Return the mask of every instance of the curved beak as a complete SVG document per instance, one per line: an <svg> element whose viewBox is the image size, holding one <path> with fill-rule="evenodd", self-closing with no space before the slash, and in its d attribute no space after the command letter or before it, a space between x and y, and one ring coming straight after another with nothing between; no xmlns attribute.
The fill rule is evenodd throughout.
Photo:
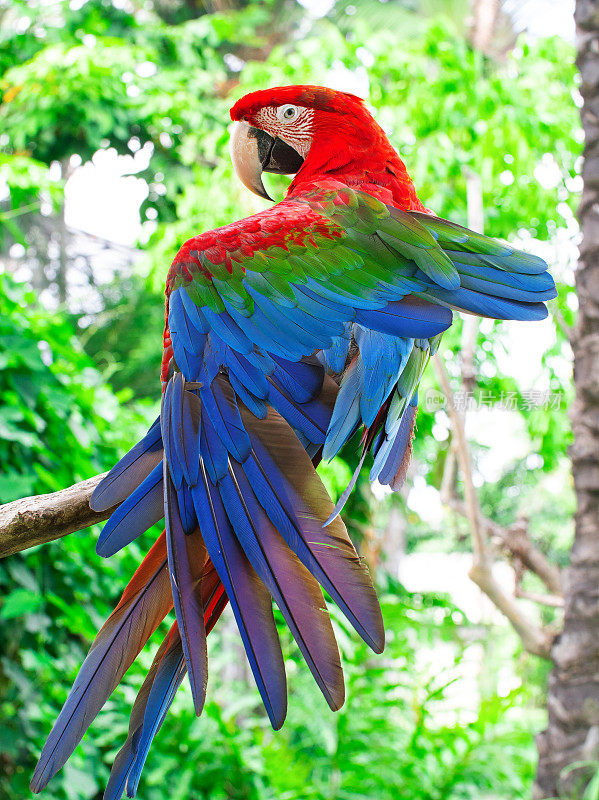
<svg viewBox="0 0 599 800"><path fill-rule="evenodd" d="M303 159L293 148L278 137L274 137L262 130L251 126L247 121L236 121L233 127L230 142L230 150L232 162L236 173L246 188L265 199L272 200L265 188L262 181L262 172L267 172L283 174L296 174L303 164Z"/></svg>

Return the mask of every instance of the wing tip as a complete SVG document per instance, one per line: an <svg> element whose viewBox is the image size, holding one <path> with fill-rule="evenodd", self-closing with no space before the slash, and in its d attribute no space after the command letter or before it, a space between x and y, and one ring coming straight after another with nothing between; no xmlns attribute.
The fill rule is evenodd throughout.
<svg viewBox="0 0 599 800"><path fill-rule="evenodd" d="M437 271L431 276L435 282L443 288L450 290L454 290L459 288L461 284L459 272L455 268L450 272L445 272Z"/></svg>

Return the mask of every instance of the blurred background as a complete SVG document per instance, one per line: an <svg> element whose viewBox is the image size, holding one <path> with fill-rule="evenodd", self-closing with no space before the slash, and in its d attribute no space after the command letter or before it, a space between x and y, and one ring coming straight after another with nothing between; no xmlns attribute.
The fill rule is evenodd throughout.
<svg viewBox="0 0 599 800"><path fill-rule="evenodd" d="M548 260L560 292L545 323L456 323L444 337L437 366L429 368L421 396L414 461L401 495L368 486L368 463L343 514L350 532L376 576L389 641L383 657L371 655L332 607L346 674L347 702L340 712L331 715L282 623L290 692L289 715L282 732L271 732L229 612L210 636L210 680L205 714L196 720L186 681L151 751L138 794L144 800L397 800L514 800L531 795L537 760L534 736L545 727L549 643L561 624L560 568L566 564L573 534L574 497L567 451L572 390L570 332L577 306L573 285L582 145L572 3L567 0L354 0L213 0L0 0L0 502L57 490L109 468L157 416L164 280L171 259L185 238L266 207L236 182L228 159L228 108L246 91L287 83L317 83L364 96L409 168L423 202L438 214L516 243ZM28 784L35 761L90 643L154 538L156 530L106 561L95 555L96 527L0 561L0 798L29 798ZM130 708L153 654L148 647L133 666L69 762L44 793L46 800L100 799L113 758L126 736ZM343 490L359 457L357 442L319 470L334 498ZM475 566L494 561L495 603L483 573L469 579L474 549ZM283 197L286 179L266 175L272 196ZM477 500L476 514L463 503L464 492ZM514 629L514 607L526 623Z"/></svg>

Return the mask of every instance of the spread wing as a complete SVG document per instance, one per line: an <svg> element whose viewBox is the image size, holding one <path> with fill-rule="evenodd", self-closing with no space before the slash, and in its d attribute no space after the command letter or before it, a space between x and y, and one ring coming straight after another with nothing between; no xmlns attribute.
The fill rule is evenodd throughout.
<svg viewBox="0 0 599 800"><path fill-rule="evenodd" d="M435 336L451 323L451 314L433 303L413 297L431 287L453 291L461 285L457 270L425 226L409 213L393 211L369 195L346 188L283 202L262 213L188 241L178 255L168 276L169 324L178 366L190 375L198 370L193 358L203 351L203 343L196 338L195 331L215 333L225 344L242 355L254 354L257 349L293 361L331 345L333 340L344 333L344 324L350 322L393 334L413 338Z"/></svg>
<svg viewBox="0 0 599 800"><path fill-rule="evenodd" d="M190 240L180 251L168 276L169 324L175 363L188 380L210 383L217 369L226 368L233 388L250 408L263 415L266 401L274 405L293 427L300 430L279 391L268 384L273 373L284 378L286 366L314 353L333 371L343 370L351 341L361 341L361 358L354 369L352 393L342 391L326 435L325 456L332 456L361 423L370 426L393 390L415 347L431 351L428 342L452 324L451 307L501 319L541 319L547 314L543 301L555 296L554 283L543 260L427 214L393 209L367 194L335 182L249 218ZM418 382L409 381L406 407Z"/></svg>

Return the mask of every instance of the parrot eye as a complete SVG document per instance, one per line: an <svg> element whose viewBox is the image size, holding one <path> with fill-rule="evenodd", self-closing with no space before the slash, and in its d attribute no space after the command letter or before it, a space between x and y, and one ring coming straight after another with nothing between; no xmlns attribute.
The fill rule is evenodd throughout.
<svg viewBox="0 0 599 800"><path fill-rule="evenodd" d="M280 107L277 111L277 117L281 122L288 123L292 121L298 116L299 110L296 106L289 104Z"/></svg>

